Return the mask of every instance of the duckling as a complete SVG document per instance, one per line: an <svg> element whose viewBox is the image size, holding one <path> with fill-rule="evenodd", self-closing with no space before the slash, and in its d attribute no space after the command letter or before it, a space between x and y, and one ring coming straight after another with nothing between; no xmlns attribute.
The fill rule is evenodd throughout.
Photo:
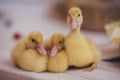
<svg viewBox="0 0 120 80"><path fill-rule="evenodd" d="M13 63L23 69L23 70L37 72L41 72L46 70L46 66L47 60L46 51L43 46L43 41L42 36L40 32L34 32L30 33L28 37L21 39L17 44L13 50L11 56Z"/></svg>
<svg viewBox="0 0 120 80"><path fill-rule="evenodd" d="M82 12L78 7L73 7L68 11L67 22L71 30L69 34L66 36L64 44L65 44L65 47L68 59L68 64L71 66L80 67L80 68L88 66L90 64L92 64L92 66L87 68L83 68L84 71L89 71L93 70L96 66L96 64L100 61L101 55L100 57L100 53L99 51L92 42L92 41L85 37L80 31L81 24L83 23L83 19Z"/></svg>
<svg viewBox="0 0 120 80"><path fill-rule="evenodd" d="M67 70L68 66L66 53L64 47L64 35L62 34L55 34L48 40L47 40L45 44L46 44L46 49L48 52L48 57L47 70L51 72L60 72L58 73L62 72L65 72Z"/></svg>
<svg viewBox="0 0 120 80"><path fill-rule="evenodd" d="M120 21L115 21L117 22L113 22L105 25L105 29L107 34L113 42L117 44L118 45L120 45Z"/></svg>

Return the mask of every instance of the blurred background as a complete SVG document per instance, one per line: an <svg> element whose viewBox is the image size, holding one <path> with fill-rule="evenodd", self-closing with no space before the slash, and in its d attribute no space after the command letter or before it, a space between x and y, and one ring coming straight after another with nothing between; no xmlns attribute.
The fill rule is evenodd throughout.
<svg viewBox="0 0 120 80"><path fill-rule="evenodd" d="M118 48L119 46L112 42L105 32L105 25L112 22L120 20L120 0L0 0L0 51L6 54L2 54L0 52L0 57L7 56L9 57L11 51L13 47L20 38L28 35L30 32L35 31L39 31L43 34L44 40L48 38L54 33L62 33L66 35L69 31L69 28L67 24L66 19L68 9L74 6L77 6L81 8L83 13L84 20L82 26L82 31L85 35L86 36L93 40L96 46L100 49L103 54L103 59L109 59L113 58L120 57L119 51ZM8 52L9 55L7 55Z"/></svg>

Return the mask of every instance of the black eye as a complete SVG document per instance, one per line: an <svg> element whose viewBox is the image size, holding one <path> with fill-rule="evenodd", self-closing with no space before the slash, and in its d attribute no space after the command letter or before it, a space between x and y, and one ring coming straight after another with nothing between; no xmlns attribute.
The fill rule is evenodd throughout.
<svg viewBox="0 0 120 80"><path fill-rule="evenodd" d="M63 41L59 41L59 44L63 43L61 42Z"/></svg>
<svg viewBox="0 0 120 80"><path fill-rule="evenodd" d="M33 40L32 38L32 42L35 42L34 38Z"/></svg>
<svg viewBox="0 0 120 80"><path fill-rule="evenodd" d="M70 18L70 14L68 14L69 16Z"/></svg>
<svg viewBox="0 0 120 80"><path fill-rule="evenodd" d="M81 14L78 14L78 18L80 15Z"/></svg>

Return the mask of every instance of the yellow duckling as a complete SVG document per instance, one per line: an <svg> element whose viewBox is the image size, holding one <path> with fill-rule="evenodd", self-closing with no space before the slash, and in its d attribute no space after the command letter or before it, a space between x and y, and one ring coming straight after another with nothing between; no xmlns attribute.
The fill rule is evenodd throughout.
<svg viewBox="0 0 120 80"><path fill-rule="evenodd" d="M115 21L117 22L113 22L105 25L105 29L109 37L110 37L112 41L119 45L120 45L120 21Z"/></svg>
<svg viewBox="0 0 120 80"><path fill-rule="evenodd" d="M47 40L46 43L46 49L48 52L48 57L47 70L53 72L63 72L67 70L68 66L66 53L64 49L64 35L60 34L55 34L50 38L52 39Z"/></svg>
<svg viewBox="0 0 120 80"><path fill-rule="evenodd" d="M29 36L25 38L20 40L13 50L12 53L11 57L14 64L18 66L24 70L36 72L41 72L46 70L47 59L46 52L46 51L43 46L43 41L41 33L37 32L31 32Z"/></svg>
<svg viewBox="0 0 120 80"><path fill-rule="evenodd" d="M80 9L76 7L71 8L68 12L67 21L69 26L71 30L69 34L66 36L65 41L65 47L68 58L68 64L71 66L80 67L84 67L90 65L88 64L92 64L92 66L87 68L83 68L83 70L88 71L90 71L94 69L96 65L100 60L101 56L100 57L100 53L94 45L91 40L87 39L82 33L81 35L80 29L81 25L83 22L83 18L82 13Z"/></svg>

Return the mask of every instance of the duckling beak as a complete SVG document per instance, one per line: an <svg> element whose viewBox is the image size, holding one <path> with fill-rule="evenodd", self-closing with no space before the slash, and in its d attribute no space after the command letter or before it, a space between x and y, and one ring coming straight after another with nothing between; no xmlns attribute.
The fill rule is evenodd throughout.
<svg viewBox="0 0 120 80"><path fill-rule="evenodd" d="M50 56L51 58L55 56L57 54L58 50L56 46L54 46L51 51Z"/></svg>
<svg viewBox="0 0 120 80"><path fill-rule="evenodd" d="M40 54L45 55L46 55L46 51L43 46L44 45L38 44L36 49Z"/></svg>
<svg viewBox="0 0 120 80"><path fill-rule="evenodd" d="M74 30L77 26L77 20L75 19L71 19L70 22L70 26L71 30Z"/></svg>

